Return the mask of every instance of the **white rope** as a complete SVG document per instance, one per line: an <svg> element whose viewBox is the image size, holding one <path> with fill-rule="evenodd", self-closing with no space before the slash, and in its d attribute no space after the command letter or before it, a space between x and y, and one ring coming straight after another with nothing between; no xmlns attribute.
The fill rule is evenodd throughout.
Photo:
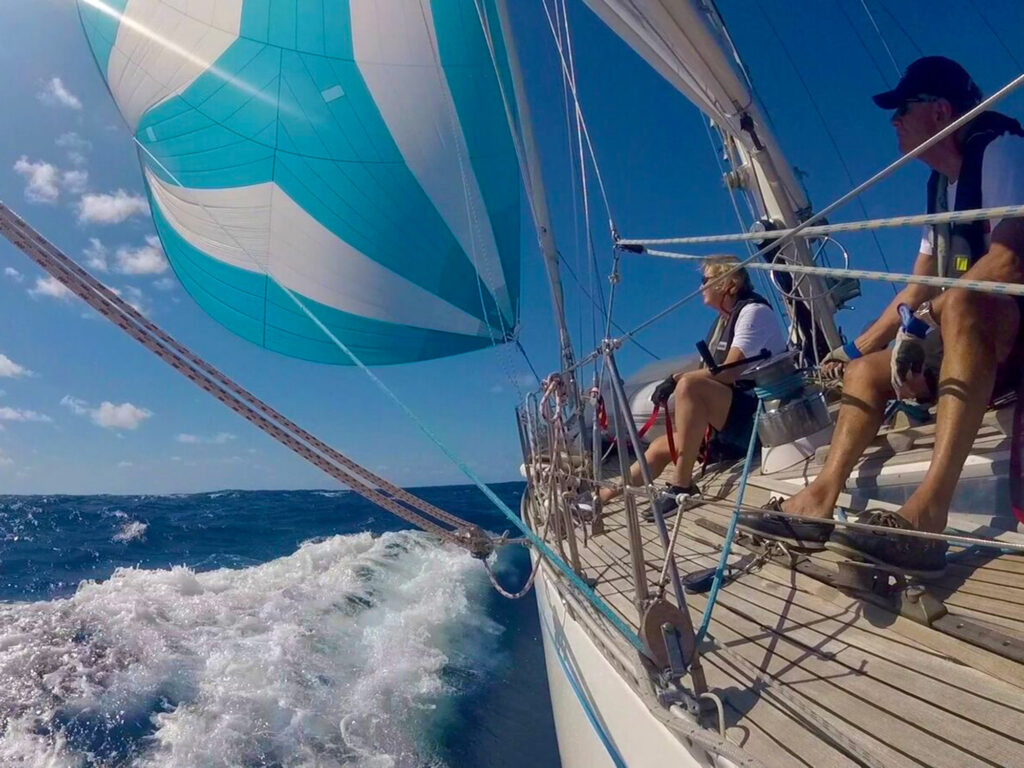
<svg viewBox="0 0 1024 768"><path fill-rule="evenodd" d="M792 236L811 238L845 232L854 232L916 225L920 226L951 222L955 223L1020 217L1024 216L1024 205L1016 205L937 213L883 218L801 228L707 236L649 239L621 239L618 244L626 246L648 245L687 245L772 240Z"/></svg>
<svg viewBox="0 0 1024 768"><path fill-rule="evenodd" d="M941 288L961 288L986 293L1005 295L1024 296L1024 284L1008 283L928 276L850 269L816 267L784 263L773 263L753 262L745 265L746 269L783 272L834 277L848 277L892 283L918 284ZM714 257L675 253L670 251L646 250L648 255L686 261L701 261Z"/></svg>

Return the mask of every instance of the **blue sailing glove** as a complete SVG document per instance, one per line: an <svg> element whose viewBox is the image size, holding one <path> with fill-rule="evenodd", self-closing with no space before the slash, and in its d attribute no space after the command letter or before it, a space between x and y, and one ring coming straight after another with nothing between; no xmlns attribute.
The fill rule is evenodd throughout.
<svg viewBox="0 0 1024 768"><path fill-rule="evenodd" d="M937 394L937 381L943 353L941 335L937 330L915 315L907 304L899 304L898 311L902 322L896 336L891 355L891 383L899 400L912 397L922 402L932 402Z"/></svg>

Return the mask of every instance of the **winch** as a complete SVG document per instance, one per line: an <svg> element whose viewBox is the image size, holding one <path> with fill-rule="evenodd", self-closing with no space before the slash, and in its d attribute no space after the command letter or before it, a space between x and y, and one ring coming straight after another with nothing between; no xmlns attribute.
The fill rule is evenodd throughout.
<svg viewBox="0 0 1024 768"><path fill-rule="evenodd" d="M809 382L797 368L795 351L788 351L768 359L744 371L742 378L754 381L754 392L762 401L763 405L758 427L758 431L762 446L762 474L769 474L789 467L814 455L817 448L830 442L834 425L822 391L817 385Z"/></svg>

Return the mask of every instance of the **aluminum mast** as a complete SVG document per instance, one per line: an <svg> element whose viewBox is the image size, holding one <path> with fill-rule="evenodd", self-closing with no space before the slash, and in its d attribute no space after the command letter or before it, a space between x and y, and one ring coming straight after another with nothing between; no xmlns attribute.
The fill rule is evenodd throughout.
<svg viewBox="0 0 1024 768"><path fill-rule="evenodd" d="M514 92L514 98L518 122L510 110L509 119L513 134L522 140L516 144L520 155L522 176L538 236L539 244L544 260L551 293L555 323L558 330L562 370L572 370L576 361L565 316L564 299L559 266L559 256L553 232L540 159L533 130L531 116L509 14L505 0L495 0Z"/></svg>

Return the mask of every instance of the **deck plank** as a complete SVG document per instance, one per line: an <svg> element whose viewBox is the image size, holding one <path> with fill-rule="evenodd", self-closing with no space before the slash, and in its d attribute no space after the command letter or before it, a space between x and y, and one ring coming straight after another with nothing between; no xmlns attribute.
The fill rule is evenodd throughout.
<svg viewBox="0 0 1024 768"><path fill-rule="evenodd" d="M887 624L865 610L862 602L809 577L771 563L757 573L745 575L722 591L712 622L712 634L825 717L839 723L850 736L894 766L1024 766L1024 738L1015 735L1024 714L1024 690L991 676L989 660L979 648L980 668L963 665L965 643L950 637L921 646L919 638L939 633L891 614ZM793 715L750 688L754 681L713 652L703 657L710 685L725 692L726 707L734 719L728 732L735 742L744 733L753 751L769 765L852 765L856 763L809 730ZM633 594L628 537L620 504L607 505L606 532L592 538L580 552L589 574L600 576L596 590L635 628L639 623ZM949 580L951 611L961 602L965 610L988 611L1004 621L1024 626L1024 579L1013 570L991 568L992 561L964 564ZM681 572L714 566L720 553L720 536L686 518L675 550ZM656 580L663 561L663 547L654 525L640 524L649 582ZM705 492L716 494L736 492L734 472L709 475ZM687 514L704 515L724 525L732 513L727 498ZM764 503L771 490L750 485L746 498L751 503ZM696 595L687 598L696 622L704 606L704 596ZM1019 673L1020 665L995 657Z"/></svg>

